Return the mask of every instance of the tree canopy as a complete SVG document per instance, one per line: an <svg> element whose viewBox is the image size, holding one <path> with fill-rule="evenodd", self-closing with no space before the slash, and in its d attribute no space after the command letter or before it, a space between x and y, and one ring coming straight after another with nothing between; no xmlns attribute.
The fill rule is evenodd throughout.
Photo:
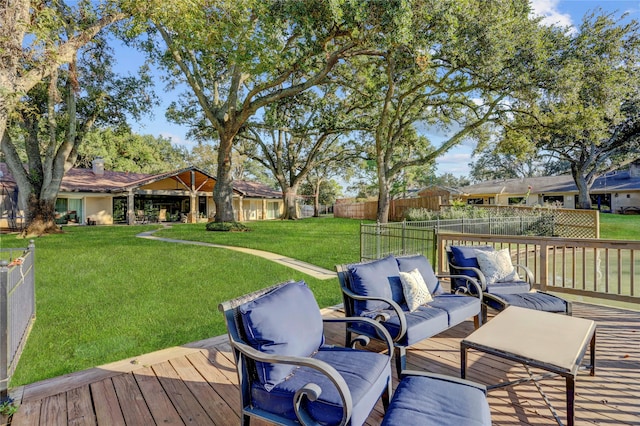
<svg viewBox="0 0 640 426"><path fill-rule="evenodd" d="M578 31L574 34L563 34L557 37L554 53L546 67L550 71L539 99L529 106L525 114L519 114L505 129L505 136L501 144L504 151L514 153L543 150L561 162L568 163L579 192L578 208L591 208L589 190L596 178L607 172L621 167L640 157L640 35L638 22L634 20L628 21L625 16L618 18L600 11L585 17Z"/></svg>

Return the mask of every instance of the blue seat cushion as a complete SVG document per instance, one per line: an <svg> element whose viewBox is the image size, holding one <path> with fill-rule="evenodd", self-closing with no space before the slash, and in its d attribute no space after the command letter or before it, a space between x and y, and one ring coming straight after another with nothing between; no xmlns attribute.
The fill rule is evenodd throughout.
<svg viewBox="0 0 640 426"><path fill-rule="evenodd" d="M496 294L510 305L542 311L548 312L563 313L567 313L567 301L559 297L554 296L550 294L537 292L528 292L530 293L508 294ZM502 308L490 299L486 299L485 303L492 308L500 310Z"/></svg>
<svg viewBox="0 0 640 426"><path fill-rule="evenodd" d="M448 316L448 324L450 328L462 322L471 317L479 314L481 309L481 302L479 298L470 296L451 294L444 294L434 297L433 301L428 303L428 305L442 310L446 312Z"/></svg>
<svg viewBox="0 0 640 426"><path fill-rule="evenodd" d="M443 292L438 279L435 274L433 268L424 255L417 255L413 256L405 256L396 258L400 272L409 272L417 268L424 280L431 294L436 295Z"/></svg>
<svg viewBox="0 0 640 426"><path fill-rule="evenodd" d="M461 425L470 426L491 425L491 418L490 409L484 392L477 388L462 384L434 378L415 376L407 376L399 384L382 423L385 426L410 425Z"/></svg>
<svg viewBox="0 0 640 426"><path fill-rule="evenodd" d="M361 424L365 422L380 396L386 388L391 378L390 358L385 355L367 351L344 348L323 347L312 357L328 363L338 371L346 382L351 394L353 405L351 424ZM308 404L308 410L318 423L335 424L339 422L342 417L342 403L339 395L335 387L327 377L316 370L304 367L295 370L291 376L269 391L259 384L253 384L251 391L255 406L264 410L284 416L291 419L296 419L293 404L293 396L297 390L308 383L318 384L322 390L319 399Z"/></svg>
<svg viewBox="0 0 640 426"><path fill-rule="evenodd" d="M407 329L405 334L396 344L404 346L408 346L435 335L447 329L449 321L447 311L426 305L423 305L413 312L404 311L407 323ZM381 323L389 332L393 339L396 337L400 330L400 323L397 314L392 310L386 310L381 312L389 313L389 319ZM350 329L353 331L373 337L377 336L375 331L372 327L365 324L355 323Z"/></svg>
<svg viewBox="0 0 640 426"><path fill-rule="evenodd" d="M507 294L528 293L530 290L530 286L527 282L523 281L513 281L509 282L498 282L488 285L485 291L489 293L496 294Z"/></svg>
<svg viewBox="0 0 640 426"><path fill-rule="evenodd" d="M239 307L240 315L247 342L255 349L268 354L295 356L309 356L321 346L323 341L323 323L319 308L313 294L304 281L286 284ZM294 367L287 364L275 364L260 362L256 362L257 375L268 390L281 382L293 371Z"/></svg>
<svg viewBox="0 0 640 426"><path fill-rule="evenodd" d="M401 303L404 299L401 282L400 282L398 266L394 257L388 255L388 257L370 262L364 263L351 264L346 266L351 278L351 290L355 293L362 296L372 296L395 300L396 302ZM381 301L355 301L354 306L356 316L365 311L374 311L389 308L388 304Z"/></svg>

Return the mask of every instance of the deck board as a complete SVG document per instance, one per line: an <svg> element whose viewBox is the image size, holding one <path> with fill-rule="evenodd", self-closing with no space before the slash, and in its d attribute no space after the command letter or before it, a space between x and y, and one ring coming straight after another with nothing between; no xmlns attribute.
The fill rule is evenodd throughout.
<svg viewBox="0 0 640 426"><path fill-rule="evenodd" d="M15 395L20 395L21 405L12 422L14 426L59 424L96 425L210 424L217 425L238 424L240 407L238 379L226 335L213 338L176 348L171 348L34 384L12 390ZM596 376L592 377L585 371L581 371L576 382L576 425L640 425L640 313L631 311L574 302L574 316L592 319L597 321ZM489 391L488 397L494 425L527 425L536 426L556 424L552 414L534 384L528 383ZM467 321L409 349L407 357L408 368L460 376L460 341L474 330L472 321ZM468 357L468 378L487 385L528 376L526 370L519 364L471 350ZM560 377L541 380L540 385L561 418L565 422L565 381ZM330 343L342 344L344 339L343 325L327 324L326 338ZM380 401L365 423L369 426L378 426L384 414ZM336 309L323 310L325 316L343 316L342 312ZM251 422L260 426L267 422Z"/></svg>

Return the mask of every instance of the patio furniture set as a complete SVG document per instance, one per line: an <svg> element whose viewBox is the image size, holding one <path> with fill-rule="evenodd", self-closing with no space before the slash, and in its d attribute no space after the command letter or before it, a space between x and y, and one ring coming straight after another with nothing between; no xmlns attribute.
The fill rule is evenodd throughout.
<svg viewBox="0 0 640 426"><path fill-rule="evenodd" d="M468 247L452 247L449 258L451 275L437 276L426 258L422 255L390 257L373 261L336 266L344 303L345 318L323 318L313 294L304 281L282 283L220 304L219 308L224 314L239 377L242 423L247 425L254 416L278 424L320 424L359 425L364 423L381 398L385 412L382 425L417 424L440 424L491 425L491 416L486 397L486 390L516 383L502 383L490 387L465 380L467 353L470 349L524 364L532 380L536 380L529 368L539 368L566 378L567 423L573 426L575 379L585 353L589 348L591 374L595 374L595 322L571 317L570 303L550 294L531 291L532 275L524 268L525 280L520 280L513 265L500 267L502 254L488 247L475 251ZM461 378L406 370L406 348L457 325L472 317L476 330L461 342ZM343 323L347 334L344 346L325 345L324 324ZM391 357L394 357L399 382L393 393ZM379 341L385 349L366 349L373 339ZM451 292L444 291L440 280L446 278L451 281ZM500 312L487 323L487 307ZM482 251L489 253L494 265L487 267ZM456 251L464 252L464 262L455 256ZM473 259L479 252L482 259Z"/></svg>

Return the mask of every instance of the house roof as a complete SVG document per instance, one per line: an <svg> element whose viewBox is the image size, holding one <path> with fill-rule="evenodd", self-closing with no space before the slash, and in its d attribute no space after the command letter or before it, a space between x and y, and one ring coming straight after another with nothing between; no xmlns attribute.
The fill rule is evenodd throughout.
<svg viewBox="0 0 640 426"><path fill-rule="evenodd" d="M248 181L242 180L237 180L233 182L234 188L242 193L244 197L251 198L282 198L282 192L275 190L264 184L259 182Z"/></svg>
<svg viewBox="0 0 640 426"><path fill-rule="evenodd" d="M508 194L523 195L530 191L531 194L557 193L577 192L577 187L571 175L523 178L509 179L503 179L488 181L459 188L462 194L467 196L478 195L489 195ZM633 177L628 171L612 172L595 180L590 192L632 191L636 191L640 190L640 177Z"/></svg>
<svg viewBox="0 0 640 426"><path fill-rule="evenodd" d="M92 169L78 168L73 168L67 171L61 182L60 192L120 193L167 179L172 179L189 187L191 180L191 173L195 171L194 180L195 188L201 191L211 192L216 182L215 178L199 168L193 166L173 171L157 174L149 174L125 172L118 172L106 170L102 175L94 173ZM245 181L233 181L234 192L248 198L282 198L282 193L274 190L261 183ZM2 184L11 187L15 187L15 180L8 169L6 163L0 163L0 180Z"/></svg>

